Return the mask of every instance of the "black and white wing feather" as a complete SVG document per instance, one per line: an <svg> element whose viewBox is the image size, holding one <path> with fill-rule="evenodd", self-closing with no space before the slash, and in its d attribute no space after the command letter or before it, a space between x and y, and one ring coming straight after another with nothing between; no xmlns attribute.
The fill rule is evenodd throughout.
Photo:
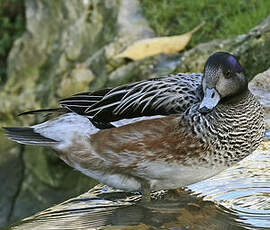
<svg viewBox="0 0 270 230"><path fill-rule="evenodd" d="M186 74L171 75L167 77L158 78L124 85L114 88L102 90L92 93L86 93L78 94L66 99L60 101L61 106L79 114L90 117L92 121L106 123L123 119L139 117L143 116L164 115L175 114L186 110L191 103L195 103L199 101L199 97L196 90L199 85L200 85L202 74L193 74L190 73Z"/></svg>
<svg viewBox="0 0 270 230"><path fill-rule="evenodd" d="M89 92L79 93L72 96L71 97L60 100L59 102L62 108L65 108L71 111L81 115L86 115L86 110L90 107L98 102L103 99L104 96L112 90L111 88L107 88L105 89L100 90L93 92Z"/></svg>

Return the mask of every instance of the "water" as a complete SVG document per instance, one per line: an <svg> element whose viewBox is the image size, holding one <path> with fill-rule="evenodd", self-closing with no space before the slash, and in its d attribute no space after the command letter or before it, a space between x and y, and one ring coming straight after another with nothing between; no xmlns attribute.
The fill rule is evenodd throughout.
<svg viewBox="0 0 270 230"><path fill-rule="evenodd" d="M205 196L204 200L209 200L218 203L225 212L228 211L236 214L236 221L248 229L252 229L256 226L256 229L270 229L270 151L259 150L254 153L235 166L212 178L202 182L189 186L192 191L200 196Z"/></svg>
<svg viewBox="0 0 270 230"><path fill-rule="evenodd" d="M126 193L103 186L98 186L84 194L24 220L11 229L87 229L130 230L134 229L151 230L158 229L181 230L187 229L192 230L231 230L254 229L270 229L270 141L266 141L256 152L233 167L210 179L191 185L184 190L165 192L160 192L153 194L157 199L147 204L139 203L140 195L136 194Z"/></svg>

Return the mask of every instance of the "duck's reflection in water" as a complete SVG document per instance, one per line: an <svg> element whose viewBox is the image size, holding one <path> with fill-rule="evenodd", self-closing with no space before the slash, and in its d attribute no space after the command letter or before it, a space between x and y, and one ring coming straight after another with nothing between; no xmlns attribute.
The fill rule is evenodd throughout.
<svg viewBox="0 0 270 230"><path fill-rule="evenodd" d="M203 201L202 199L192 195L187 191L179 191L159 192L153 194L157 199L147 203L140 202L140 195L124 193L104 186L98 186L79 197L70 200L49 209L23 221L18 225L11 228L14 229L105 229L111 230L122 229L128 230L137 229L141 230L164 229L176 230L191 229L198 230L202 229L209 230L224 229L228 230L245 229L233 220L237 219L232 212L223 212L212 202Z"/></svg>

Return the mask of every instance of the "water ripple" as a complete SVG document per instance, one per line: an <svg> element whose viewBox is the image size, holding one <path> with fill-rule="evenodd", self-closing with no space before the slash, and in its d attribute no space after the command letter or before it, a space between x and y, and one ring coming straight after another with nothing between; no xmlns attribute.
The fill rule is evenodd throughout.
<svg viewBox="0 0 270 230"><path fill-rule="evenodd" d="M270 229L270 151L259 150L235 166L212 178L189 186L193 193L198 195L204 197L204 200L209 200L219 204L220 211L233 214L237 216L236 220L248 229L261 229Z"/></svg>

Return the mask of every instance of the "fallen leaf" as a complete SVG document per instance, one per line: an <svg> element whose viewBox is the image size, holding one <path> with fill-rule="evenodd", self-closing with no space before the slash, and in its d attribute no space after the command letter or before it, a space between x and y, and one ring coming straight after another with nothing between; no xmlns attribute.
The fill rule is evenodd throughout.
<svg viewBox="0 0 270 230"><path fill-rule="evenodd" d="M190 40L193 34L194 33L200 29L204 24L204 22L201 23L201 24L196 27L192 30L184 34L180 35L172 36L160 37L145 39L137 41L130 46L125 49L122 53L118 54L115 58L129 58L133 60L137 60L162 53L169 54L176 53L184 49Z"/></svg>
<svg viewBox="0 0 270 230"><path fill-rule="evenodd" d="M118 225L114 226L110 225L102 227L101 229L104 230L150 230L150 226L148 226L142 223L139 223L141 224L130 226L124 226L124 225L122 226Z"/></svg>

